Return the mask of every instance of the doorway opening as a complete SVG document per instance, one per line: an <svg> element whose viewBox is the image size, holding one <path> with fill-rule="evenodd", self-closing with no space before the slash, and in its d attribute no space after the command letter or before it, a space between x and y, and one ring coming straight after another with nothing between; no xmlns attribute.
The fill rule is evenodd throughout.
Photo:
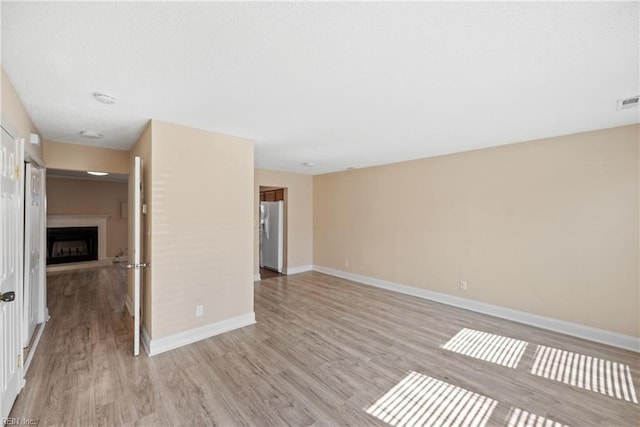
<svg viewBox="0 0 640 427"><path fill-rule="evenodd" d="M260 276L261 280L277 277L286 274L287 244L287 188L277 187L260 186L259 223L259 258Z"/></svg>
<svg viewBox="0 0 640 427"><path fill-rule="evenodd" d="M50 289L44 296L47 307L56 306L61 291L50 287L61 286L60 278L59 274L74 274L80 270L90 272L97 267L114 269L107 274L126 282L126 257L128 242L128 223L126 206L128 202L128 174L110 174L106 176L91 176L82 171L55 169L46 169L46 177L44 193L46 197L46 215L43 219L44 237L42 256L46 261L46 269L42 274L48 279L46 283ZM107 305L114 301L123 301L121 310L125 311L126 285L122 293L122 287L113 286L114 297L109 299L99 299L99 304ZM25 371L30 363L32 350L35 346L34 338L39 337L40 325L37 325L35 331L24 347Z"/></svg>
<svg viewBox="0 0 640 427"><path fill-rule="evenodd" d="M111 173L105 176L92 176L83 171L78 171L55 169L47 169L47 239L46 246L47 272L71 270L115 264L126 261L128 250L128 175Z"/></svg>

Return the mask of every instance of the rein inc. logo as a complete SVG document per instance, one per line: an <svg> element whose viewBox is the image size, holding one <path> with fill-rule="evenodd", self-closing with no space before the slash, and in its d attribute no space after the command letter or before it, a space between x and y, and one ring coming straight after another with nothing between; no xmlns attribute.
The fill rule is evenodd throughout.
<svg viewBox="0 0 640 427"><path fill-rule="evenodd" d="M26 418L4 418L0 420L0 424L3 425L9 426L10 425L35 425L39 424L39 420L37 420Z"/></svg>

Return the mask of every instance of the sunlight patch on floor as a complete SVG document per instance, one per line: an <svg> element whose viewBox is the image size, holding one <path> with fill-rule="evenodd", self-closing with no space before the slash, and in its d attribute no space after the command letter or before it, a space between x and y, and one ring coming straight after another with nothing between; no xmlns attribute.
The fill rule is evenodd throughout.
<svg viewBox="0 0 640 427"><path fill-rule="evenodd" d="M393 426L401 426L426 425L436 427L454 425L481 427L486 424L498 401L416 372L412 370L396 385L366 410L367 413Z"/></svg>
<svg viewBox="0 0 640 427"><path fill-rule="evenodd" d="M623 363L619 363L545 346L538 346L536 352L533 365L531 369L532 374L570 385L628 401L638 403L629 366Z"/></svg>
<svg viewBox="0 0 640 427"><path fill-rule="evenodd" d="M447 342L441 348L467 356L515 369L523 354L528 343L524 341L471 329L464 328Z"/></svg>
<svg viewBox="0 0 640 427"><path fill-rule="evenodd" d="M512 407L507 418L506 427L569 427L565 425L547 418L530 413L521 409Z"/></svg>

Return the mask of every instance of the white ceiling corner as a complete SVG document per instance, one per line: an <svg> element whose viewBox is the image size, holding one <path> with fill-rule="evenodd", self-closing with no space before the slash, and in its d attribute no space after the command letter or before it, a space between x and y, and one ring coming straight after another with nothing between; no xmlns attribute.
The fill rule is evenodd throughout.
<svg viewBox="0 0 640 427"><path fill-rule="evenodd" d="M639 2L500 2L484 3L460 2L372 3L303 2L197 2L2 2L2 64L43 138L128 150L151 118L254 139L256 167L304 173L320 173L436 155L640 122L638 110L616 111L616 100L640 94L639 59ZM118 98L115 105L99 104L91 95L99 90ZM105 136L100 141L80 137L81 130L96 130ZM304 162L315 162L315 168L303 167Z"/></svg>

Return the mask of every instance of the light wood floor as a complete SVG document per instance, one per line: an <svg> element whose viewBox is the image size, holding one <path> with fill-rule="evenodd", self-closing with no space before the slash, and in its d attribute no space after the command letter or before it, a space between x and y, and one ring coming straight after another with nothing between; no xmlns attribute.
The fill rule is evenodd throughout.
<svg viewBox="0 0 640 427"><path fill-rule="evenodd" d="M283 275L275 271L265 268L260 268L260 275L262 280L269 279L281 276Z"/></svg>
<svg viewBox="0 0 640 427"><path fill-rule="evenodd" d="M639 359L637 354L354 283L314 272L268 279L254 284L257 324L149 358L144 355L134 359L131 353L131 321L124 308L125 282L119 266L48 275L49 308L51 315L27 376L27 384L18 399L10 416L38 420L40 425L213 425L300 426L305 425L350 426L387 425L365 411L412 370L498 401L486 425L504 426L511 406L573 426L640 426L640 405L535 376L529 373L537 344L629 364L637 393L640 381ZM441 346L464 327L525 340L530 343L515 370L442 349Z"/></svg>

